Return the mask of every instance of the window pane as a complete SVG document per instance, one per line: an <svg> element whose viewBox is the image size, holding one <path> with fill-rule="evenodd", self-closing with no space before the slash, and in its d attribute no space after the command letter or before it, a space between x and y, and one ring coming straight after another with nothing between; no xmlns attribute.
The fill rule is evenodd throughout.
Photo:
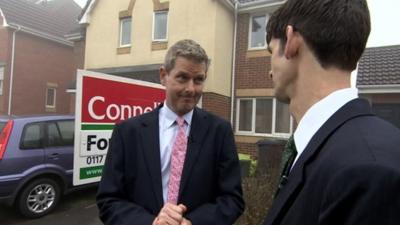
<svg viewBox="0 0 400 225"><path fill-rule="evenodd" d="M272 131L272 99L257 99L256 102L256 130L255 128L256 133L271 133Z"/></svg>
<svg viewBox="0 0 400 225"><path fill-rule="evenodd" d="M167 23L168 13L166 12L157 12L159 13L155 13L154 18L154 40L158 40L162 39L163 40L167 39L166 34L167 36Z"/></svg>
<svg viewBox="0 0 400 225"><path fill-rule="evenodd" d="M40 128L40 124L34 124L32 125L27 125L25 128L21 146L22 149L29 149L40 148L41 146L41 139Z"/></svg>
<svg viewBox="0 0 400 225"><path fill-rule="evenodd" d="M121 20L121 40L120 44L121 46L125 45L129 45L131 42L131 18L129 18Z"/></svg>
<svg viewBox="0 0 400 225"><path fill-rule="evenodd" d="M239 130L242 131L251 131L252 129L252 100L240 100L239 102L240 106L239 111Z"/></svg>
<svg viewBox="0 0 400 225"><path fill-rule="evenodd" d="M56 124L55 123L51 123L49 124L48 125L48 146L50 147L57 146L61 146L62 144L62 142L60 134Z"/></svg>
<svg viewBox="0 0 400 225"><path fill-rule="evenodd" d="M264 47L266 42L265 40L266 32L265 30L266 26L266 17L265 15L263 16L252 17L251 30L251 47Z"/></svg>
<svg viewBox="0 0 400 225"><path fill-rule="evenodd" d="M276 125L275 132L278 133L289 133L290 131L290 116L288 104L285 104L278 101L276 101Z"/></svg>
<svg viewBox="0 0 400 225"><path fill-rule="evenodd" d="M60 130L62 139L65 146L66 145L73 145L74 139L74 125L73 121L61 121L57 123Z"/></svg>
<svg viewBox="0 0 400 225"><path fill-rule="evenodd" d="M47 91L46 106L55 106L55 89L51 88L48 88Z"/></svg>

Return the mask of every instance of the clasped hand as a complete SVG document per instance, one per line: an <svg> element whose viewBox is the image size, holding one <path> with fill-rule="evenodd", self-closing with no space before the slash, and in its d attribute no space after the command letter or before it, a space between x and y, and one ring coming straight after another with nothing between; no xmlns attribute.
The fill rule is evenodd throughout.
<svg viewBox="0 0 400 225"><path fill-rule="evenodd" d="M186 206L182 204L177 205L170 203L166 203L161 210L158 215L153 222L153 225L193 225L190 221L183 217L183 215L187 210Z"/></svg>

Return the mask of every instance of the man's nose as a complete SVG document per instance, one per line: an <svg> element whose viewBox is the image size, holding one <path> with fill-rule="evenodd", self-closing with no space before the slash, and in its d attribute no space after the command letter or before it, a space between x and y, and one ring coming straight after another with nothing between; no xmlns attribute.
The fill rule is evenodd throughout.
<svg viewBox="0 0 400 225"><path fill-rule="evenodd" d="M187 83L186 88L186 92L188 92L193 93L195 90L195 84L193 80L189 80Z"/></svg>

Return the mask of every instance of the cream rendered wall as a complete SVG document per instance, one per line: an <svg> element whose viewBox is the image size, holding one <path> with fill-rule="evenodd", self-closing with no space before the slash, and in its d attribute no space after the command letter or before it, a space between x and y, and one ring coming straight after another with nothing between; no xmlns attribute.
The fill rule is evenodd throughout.
<svg viewBox="0 0 400 225"><path fill-rule="evenodd" d="M218 93L226 96L230 96L230 87L232 59L233 23L233 13L226 8L219 0L169 0L168 31L168 47L177 41L186 38L193 39L203 46L212 60L208 75L205 91ZM119 12L127 10L130 0L98 0L97 4L90 14L90 23L87 28L86 39L85 68L101 68L127 66L154 64L162 63L167 50L151 51L152 37L153 11L153 0L136 0L132 15L132 31L131 50L130 54L117 55L117 51L119 38ZM161 3L166 1L161 0Z"/></svg>
<svg viewBox="0 0 400 225"><path fill-rule="evenodd" d="M212 65L213 71L212 75L209 80L206 87L206 91L210 91L226 96L231 96L232 61L233 57L234 21L234 16L233 12L221 4L219 4L217 8L216 14L215 31L215 37L214 39L215 45L212 61Z"/></svg>

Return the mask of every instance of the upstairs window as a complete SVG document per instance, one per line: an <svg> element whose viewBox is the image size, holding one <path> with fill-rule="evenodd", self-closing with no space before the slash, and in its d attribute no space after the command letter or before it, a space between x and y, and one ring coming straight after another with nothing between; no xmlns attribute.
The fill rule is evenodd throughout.
<svg viewBox="0 0 400 225"><path fill-rule="evenodd" d="M120 47L126 47L131 45L131 24L132 20L130 16L129 18L124 18L120 20Z"/></svg>
<svg viewBox="0 0 400 225"><path fill-rule="evenodd" d="M250 22L249 41L249 49L262 49L266 48L266 27L267 21L269 17L268 15L258 15L256 16L251 16Z"/></svg>
<svg viewBox="0 0 400 225"><path fill-rule="evenodd" d="M55 108L56 106L56 88L48 87L46 93L46 108Z"/></svg>
<svg viewBox="0 0 400 225"><path fill-rule="evenodd" d="M167 39L167 25L168 15L168 11L156 11L158 12L154 12L153 25L153 41L166 41Z"/></svg>

